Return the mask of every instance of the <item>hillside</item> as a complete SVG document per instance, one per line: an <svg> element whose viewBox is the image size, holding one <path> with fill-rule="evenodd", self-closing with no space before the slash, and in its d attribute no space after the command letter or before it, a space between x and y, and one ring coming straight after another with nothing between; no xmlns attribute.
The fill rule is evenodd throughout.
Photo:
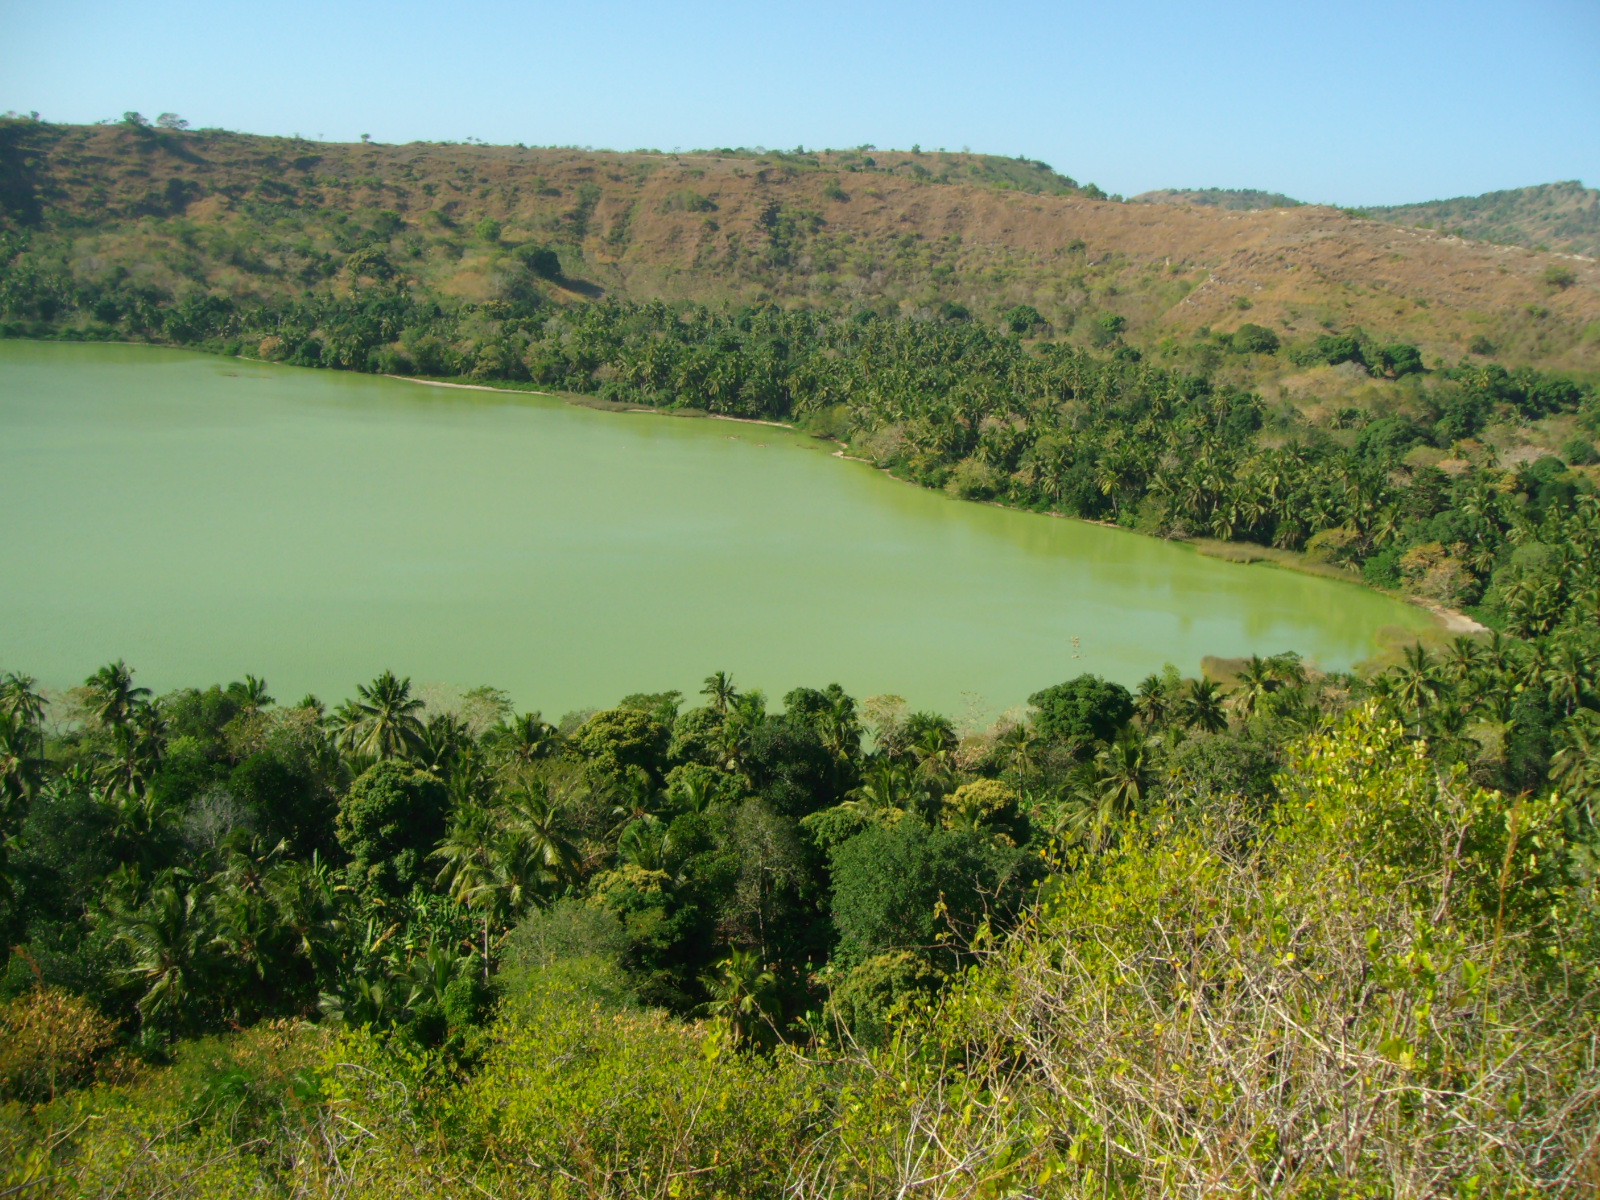
<svg viewBox="0 0 1600 1200"><path fill-rule="evenodd" d="M1300 207L1302 202L1282 194L1254 189L1232 189L1209 188L1205 189L1157 189L1131 197L1132 202L1190 205L1248 211L1284 207Z"/></svg>
<svg viewBox="0 0 1600 1200"><path fill-rule="evenodd" d="M1242 212L1215 206L1120 203L1032 161L921 151L623 153L456 144L340 145L221 132L0 121L0 194L8 237L5 276L51 290L50 321L88 294L127 306L212 295L259 303L392 281L446 304L594 298L888 308L905 315L993 317L1019 304L1036 307L1056 340L1103 343L1113 327L1132 345L1173 354L1196 337L1254 322L1291 342L1353 328L1418 344L1427 360L1455 362L1482 338L1508 363L1591 370L1600 364L1600 266L1529 250L1492 246L1314 206Z"/></svg>
<svg viewBox="0 0 1600 1200"><path fill-rule="evenodd" d="M1457 236L1540 249L1549 249L1592 258L1600 256L1600 190L1585 188L1580 181L1568 181L1445 200L1366 209L1365 214L1375 219L1422 228L1436 228Z"/></svg>

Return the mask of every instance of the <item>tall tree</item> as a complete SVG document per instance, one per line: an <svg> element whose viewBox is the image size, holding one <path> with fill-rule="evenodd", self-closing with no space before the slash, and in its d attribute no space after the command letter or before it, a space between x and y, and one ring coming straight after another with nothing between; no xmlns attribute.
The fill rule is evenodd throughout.
<svg viewBox="0 0 1600 1200"><path fill-rule="evenodd" d="M418 714L424 707L424 702L411 696L410 678L400 679L387 669L369 685L357 685L358 697L342 706L335 714L336 742L345 752L379 760L406 757L415 751L423 742L424 726Z"/></svg>

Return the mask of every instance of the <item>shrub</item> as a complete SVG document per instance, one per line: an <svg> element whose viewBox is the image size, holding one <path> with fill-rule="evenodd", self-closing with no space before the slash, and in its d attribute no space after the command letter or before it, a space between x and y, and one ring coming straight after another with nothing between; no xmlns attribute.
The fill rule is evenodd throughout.
<svg viewBox="0 0 1600 1200"><path fill-rule="evenodd" d="M91 1077L96 1059L116 1041L116 1024L99 1014L86 1000L60 988L40 985L0 1007L0 1097L35 1102L54 1098L59 1090L83 1083Z"/></svg>
<svg viewBox="0 0 1600 1200"><path fill-rule="evenodd" d="M1575 466L1583 466L1595 464L1600 458L1592 442L1581 435L1575 435L1563 442L1561 449L1561 456L1568 463Z"/></svg>
<svg viewBox="0 0 1600 1200"><path fill-rule="evenodd" d="M1415 345L1404 343L1388 343L1376 348L1371 354L1371 364L1375 370L1398 379L1408 374L1421 374L1424 368L1420 351Z"/></svg>
<svg viewBox="0 0 1600 1200"><path fill-rule="evenodd" d="M1044 324L1044 320L1036 308L1030 305L1020 304L1005 311L1002 315L1002 322L1013 333L1026 334L1038 326Z"/></svg>
<svg viewBox="0 0 1600 1200"><path fill-rule="evenodd" d="M517 258L535 275L549 279L556 280L562 278L562 270L557 252L549 247L530 243L518 247L515 253Z"/></svg>
<svg viewBox="0 0 1600 1200"><path fill-rule="evenodd" d="M659 206L660 211L664 213L681 212L708 212L717 210L715 202L694 190L685 188L675 190L664 197Z"/></svg>
<svg viewBox="0 0 1600 1200"><path fill-rule="evenodd" d="M1257 324L1247 323L1240 326L1231 336L1230 343L1233 350L1239 353L1264 354L1275 354L1280 347L1280 340L1273 331Z"/></svg>
<svg viewBox="0 0 1600 1200"><path fill-rule="evenodd" d="M892 1022L918 1001L938 990L945 978L919 956L908 951L897 951L869 958L849 972L829 996L828 1014L847 1030L857 1044L864 1047L878 1047L887 1040Z"/></svg>
<svg viewBox="0 0 1600 1200"><path fill-rule="evenodd" d="M771 1060L733 1052L711 1029L653 1012L610 1008L574 994L575 977L556 973L536 983L520 1006L497 1023L484 1064L451 1105L464 1145L482 1146L490 1157L487 1167L515 1171L516 1187L495 1194L579 1197L777 1195L802 1148L820 1084L790 1058ZM352 1119L402 1136L412 1123L378 1081L351 1080L362 1089Z"/></svg>
<svg viewBox="0 0 1600 1200"><path fill-rule="evenodd" d="M1560 289L1565 289L1573 285L1577 281L1574 273L1564 265L1552 264L1545 269L1542 276L1543 281L1549 286Z"/></svg>
<svg viewBox="0 0 1600 1200"><path fill-rule="evenodd" d="M1111 740L1119 727L1131 718L1134 708L1132 697L1125 687L1092 674L1083 674L1067 682L1044 689L1030 696L1029 703L1037 710L1033 719L1034 726L1042 736L1070 743L1085 743Z"/></svg>
<svg viewBox="0 0 1600 1200"><path fill-rule="evenodd" d="M1228 818L1171 823L1159 817L1131 831L1118 851L1057 878L1036 922L873 1060L884 1086L860 1093L824 1141L825 1183L813 1193L910 1194L956 1172L985 1186L969 1194L1158 1197L1579 1196L1592 1165L1600 1116L1600 1072L1591 1041L1598 1017L1595 934L1583 902L1563 887L1559 802L1509 798L1470 786L1462 771L1440 773L1421 746L1365 708L1334 733L1306 741L1289 765L1274 828L1264 836ZM949 1055L964 1064L959 1080L923 1068Z"/></svg>

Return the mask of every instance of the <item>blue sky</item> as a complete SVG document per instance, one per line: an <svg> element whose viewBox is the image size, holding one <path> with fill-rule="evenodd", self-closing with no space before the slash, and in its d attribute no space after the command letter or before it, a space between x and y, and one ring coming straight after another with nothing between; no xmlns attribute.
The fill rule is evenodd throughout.
<svg viewBox="0 0 1600 1200"><path fill-rule="evenodd" d="M1600 187L1600 0L1183 3L1166 0L988 4L838 3L513 3L502 0L239 3L235 1L0 0L0 109L38 110L46 120L93 121L134 111L175 111L195 124L341 140L465 140L669 149L726 145L940 147L1036 157L1075 177L1127 195L1158 186L1252 186L1342 205L1400 203L1578 177Z"/></svg>

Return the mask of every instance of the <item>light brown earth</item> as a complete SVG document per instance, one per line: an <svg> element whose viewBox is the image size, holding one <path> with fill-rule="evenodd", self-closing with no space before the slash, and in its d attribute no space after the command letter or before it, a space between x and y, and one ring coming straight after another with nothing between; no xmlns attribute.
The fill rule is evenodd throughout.
<svg viewBox="0 0 1600 1200"><path fill-rule="evenodd" d="M633 298L891 304L910 314L957 302L983 317L1016 303L1034 304L1062 337L1085 338L1105 313L1127 318L1129 340L1146 345L1254 321L1290 340L1359 326L1378 337L1416 342L1428 360L1458 361L1474 334L1491 338L1502 362L1600 370L1600 264L1580 258L1467 240L1310 206L1253 211L1097 200L1038 163L960 154L867 151L802 154L604 152L449 144L341 145L223 133L178 133L7 122L0 141L8 221L70 238L75 269L90 272L130 261L157 285L264 294L300 288L288 266L308 247L327 249L331 220L366 222L386 208L404 221L394 256L403 275L443 293L483 302L505 295L509 251L521 241L559 246L570 286L542 285L558 300L611 294ZM1570 273L1570 284L1546 282L1553 265ZM482 235L485 217L501 223L494 237Z"/></svg>

